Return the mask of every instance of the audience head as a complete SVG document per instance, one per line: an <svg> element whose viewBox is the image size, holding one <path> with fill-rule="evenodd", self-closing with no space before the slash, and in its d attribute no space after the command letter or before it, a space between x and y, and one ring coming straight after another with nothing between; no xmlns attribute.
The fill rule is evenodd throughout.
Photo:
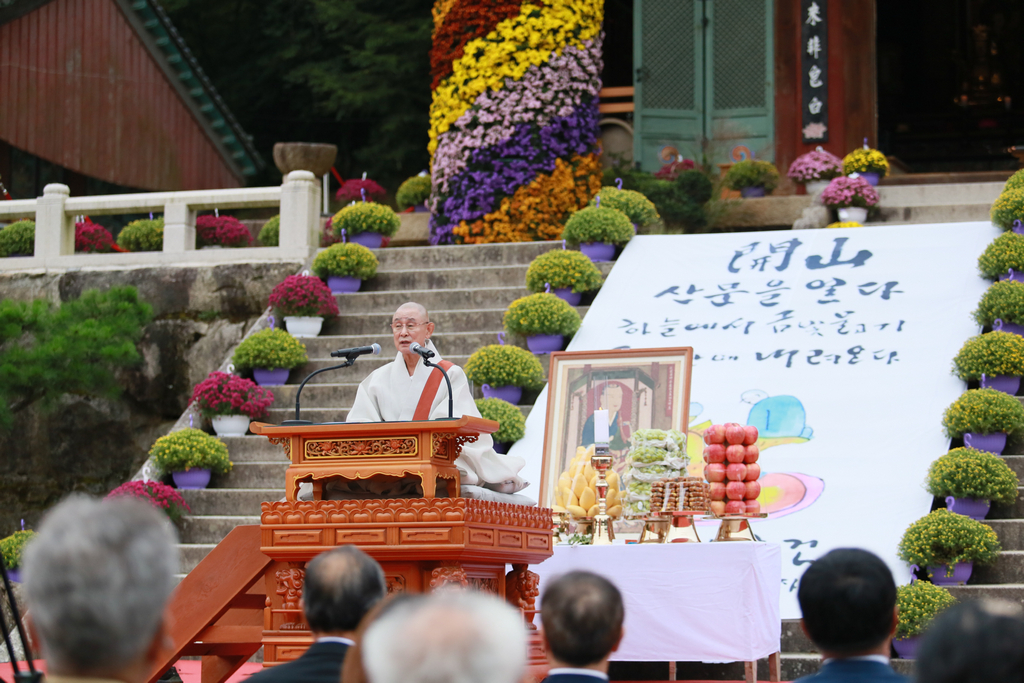
<svg viewBox="0 0 1024 683"><path fill-rule="evenodd" d="M603 661L616 649L621 639L624 614L622 597L616 586L603 577L584 571L575 571L563 575L546 585L541 604L541 619L548 652L559 664L574 667L583 667Z"/></svg>
<svg viewBox="0 0 1024 683"><path fill-rule="evenodd" d="M177 562L176 536L166 516L150 506L134 499L118 498L101 501L77 495L59 504L46 515L36 537L28 544L23 563L24 583L31 620L51 674L116 678L126 670L145 672L164 639L163 619L166 603L173 588Z"/></svg>
<svg viewBox="0 0 1024 683"><path fill-rule="evenodd" d="M523 674L526 660L526 631L521 613L495 597L470 591L429 594L406 599L386 608L369 627L362 642L363 663L370 683L517 683Z"/></svg>
<svg viewBox="0 0 1024 683"><path fill-rule="evenodd" d="M896 585L889 569L883 561L872 553L858 549L837 549L826 554L814 562L803 574L798 591L798 598L802 613L804 629L809 637L820 650L836 656L852 656L877 648L888 641L895 628Z"/></svg>
<svg viewBox="0 0 1024 683"><path fill-rule="evenodd" d="M379 564L365 553L353 546L343 546L319 555L307 564L302 599L303 607L307 622L312 631L323 634L349 632L354 631L367 613L386 593L384 574Z"/></svg>
<svg viewBox="0 0 1024 683"><path fill-rule="evenodd" d="M923 636L917 651L916 678L922 683L1021 683L1024 679L1024 611L1019 605L1001 600L983 599L956 604L937 616Z"/></svg>

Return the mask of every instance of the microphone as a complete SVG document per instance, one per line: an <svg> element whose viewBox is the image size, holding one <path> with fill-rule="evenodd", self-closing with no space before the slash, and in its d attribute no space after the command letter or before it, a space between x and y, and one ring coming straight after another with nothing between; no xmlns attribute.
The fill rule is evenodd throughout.
<svg viewBox="0 0 1024 683"><path fill-rule="evenodd" d="M377 342L369 346L358 347L346 349L341 349L330 353L330 357L350 357L352 358L367 354L378 355L381 353L381 347Z"/></svg>
<svg viewBox="0 0 1024 683"><path fill-rule="evenodd" d="M433 357L434 357L435 353L423 347L419 344L417 342L413 342L409 347L411 351L421 356L425 361Z"/></svg>

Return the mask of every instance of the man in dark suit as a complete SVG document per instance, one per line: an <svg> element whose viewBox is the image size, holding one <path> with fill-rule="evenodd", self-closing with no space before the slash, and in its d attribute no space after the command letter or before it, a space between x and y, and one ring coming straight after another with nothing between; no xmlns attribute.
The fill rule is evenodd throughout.
<svg viewBox="0 0 1024 683"><path fill-rule="evenodd" d="M609 657L617 650L623 635L624 606L620 592L609 580L590 572L575 571L563 575L546 586L541 603L541 617L548 661L551 667L543 683L600 683L608 681Z"/></svg>
<svg viewBox="0 0 1024 683"><path fill-rule="evenodd" d="M804 683L905 683L908 679L893 670L889 662L890 643L898 622L897 591L891 572L881 559L869 552L857 549L836 549L816 560L800 579L798 598L802 613L802 628L821 653L823 665L817 673L798 680Z"/></svg>
<svg viewBox="0 0 1024 683"><path fill-rule="evenodd" d="M352 636L363 617L386 593L384 576L380 564L353 546L345 546L320 554L306 565L301 603L307 623L316 641L303 655L294 661L261 671L248 679L252 683L338 683L343 662L347 651L353 644Z"/></svg>

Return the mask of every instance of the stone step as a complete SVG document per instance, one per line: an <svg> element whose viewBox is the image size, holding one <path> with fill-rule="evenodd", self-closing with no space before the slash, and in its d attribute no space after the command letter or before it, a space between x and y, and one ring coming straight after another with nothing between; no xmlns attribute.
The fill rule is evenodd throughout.
<svg viewBox="0 0 1024 683"><path fill-rule="evenodd" d="M288 462L281 446L271 443L265 436L249 435L241 437L218 437L228 446L230 459L234 464L256 462Z"/></svg>
<svg viewBox="0 0 1024 683"><path fill-rule="evenodd" d="M991 520L987 519L983 522L990 526L996 533L1004 550L1011 550L1013 551L1024 550L1024 520Z"/></svg>
<svg viewBox="0 0 1024 683"><path fill-rule="evenodd" d="M876 188L880 197L880 206L905 207L923 207L938 206L951 207L967 205L986 205L990 208L1002 191L1005 182L980 182L975 183L926 184L918 185L884 185Z"/></svg>
<svg viewBox="0 0 1024 683"><path fill-rule="evenodd" d="M216 543L181 543L178 545L179 553L179 570L183 573L187 574L199 564L209 553L216 545Z"/></svg>
<svg viewBox="0 0 1024 683"><path fill-rule="evenodd" d="M786 653L816 653L817 651L814 645L804 633L802 629L800 620L782 620L781 643L782 651Z"/></svg>
<svg viewBox="0 0 1024 683"><path fill-rule="evenodd" d="M318 384L358 383L367 377L371 373L394 360L394 354L386 354L383 350L380 356L362 355L353 366L323 373L312 378L303 393L304 397L311 386ZM309 374L320 369L340 364L341 360L332 358L314 358L305 364L294 369L288 380L297 385ZM445 356L445 359L463 368L469 358L468 354L467 355Z"/></svg>
<svg viewBox="0 0 1024 683"><path fill-rule="evenodd" d="M218 476L210 484L217 489L266 489L279 487L283 489L285 485L285 472L290 463L284 459L271 462L235 462L229 474Z"/></svg>
<svg viewBox="0 0 1024 683"><path fill-rule="evenodd" d="M187 516L182 519L180 525L180 534L181 542L187 544L217 544L238 525L260 525L260 516L218 515L206 515L204 516Z"/></svg>
<svg viewBox="0 0 1024 683"><path fill-rule="evenodd" d="M973 585L948 587L951 594L958 600L966 600L984 598L993 598L1007 600L1024 606L1024 585L1014 584L975 584Z"/></svg>
<svg viewBox="0 0 1024 683"><path fill-rule="evenodd" d="M435 329L460 331L493 330L497 331L503 329L503 319L506 307L498 308L430 311L431 321L435 323ZM323 335L365 335L378 334L390 343L387 345L393 348L393 337L390 327L393 310L370 313L344 314L324 321ZM385 348L385 342L381 341L381 347Z"/></svg>
<svg viewBox="0 0 1024 683"><path fill-rule="evenodd" d="M391 291L362 291L349 294L336 294L335 299L342 314L387 312L389 316L400 306L407 302L414 301L424 306L431 315L434 310L451 310L507 307L513 300L529 295L528 291L522 283L517 286L465 289L409 290Z"/></svg>
<svg viewBox="0 0 1024 683"><path fill-rule="evenodd" d="M328 383L314 383L319 376L304 387L301 396L301 403L303 410L320 408L343 407L348 408L353 404L360 382ZM274 401L271 409L279 409L294 410L295 398L298 388L297 383L273 387ZM335 379L340 375L347 379L343 374L345 370L339 370ZM330 377L332 373L323 373Z"/></svg>
<svg viewBox="0 0 1024 683"><path fill-rule="evenodd" d="M410 269L414 268L435 269L460 268L469 265L475 266L488 265L492 266L529 264L537 255L562 247L562 241L546 241L542 242L508 243L498 244L384 248L375 251L379 264L379 270Z"/></svg>
<svg viewBox="0 0 1024 683"><path fill-rule="evenodd" d="M456 269L447 270L417 269L379 271L375 277L363 282L361 291L424 290L447 289L464 289L468 290L486 288L524 286L528 264L503 266L469 265Z"/></svg>
<svg viewBox="0 0 1024 683"><path fill-rule="evenodd" d="M1010 505L993 505L988 516L989 519L1024 519L1024 487L1018 489L1018 496L1014 503Z"/></svg>
<svg viewBox="0 0 1024 683"><path fill-rule="evenodd" d="M986 221L990 219L991 202L980 204L915 206L892 206L880 204L876 210L870 217L868 224L910 224L933 223Z"/></svg>
<svg viewBox="0 0 1024 683"><path fill-rule="evenodd" d="M1020 455L1004 455L1002 458L1018 477L1018 479L1024 482L1024 456Z"/></svg>
<svg viewBox="0 0 1024 683"><path fill-rule="evenodd" d="M992 564L987 566L975 565L969 582L976 585L989 584L1024 584L1024 550L1008 550L1004 549Z"/></svg>
<svg viewBox="0 0 1024 683"><path fill-rule="evenodd" d="M386 317L380 331L364 334L342 335L323 335L302 340L307 352L307 356L312 359L330 359L330 353L339 349L360 347L378 343L383 348L379 360L386 362L394 359L395 353L392 334L386 329ZM437 348L445 358L457 356L468 356L482 346L498 343L497 332L502 328L498 326L492 331L461 331L451 332L443 331L435 332L431 338ZM373 356L363 356L357 361L357 365L369 361ZM291 380L298 383L303 375Z"/></svg>
<svg viewBox="0 0 1024 683"><path fill-rule="evenodd" d="M279 488L231 489L223 488L219 489L213 488L198 490L184 490L180 492L190 507L194 516L217 515L229 516L234 515L257 516L261 514L261 503L267 501L277 501L284 498L284 486Z"/></svg>

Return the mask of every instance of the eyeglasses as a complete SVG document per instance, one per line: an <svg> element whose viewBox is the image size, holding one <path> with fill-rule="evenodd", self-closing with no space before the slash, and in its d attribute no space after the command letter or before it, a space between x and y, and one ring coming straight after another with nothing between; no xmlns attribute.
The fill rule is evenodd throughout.
<svg viewBox="0 0 1024 683"><path fill-rule="evenodd" d="M389 324L389 327L395 332L399 332L405 329L410 332L414 332L418 329L427 325L430 322L418 323L404 323L395 321Z"/></svg>

